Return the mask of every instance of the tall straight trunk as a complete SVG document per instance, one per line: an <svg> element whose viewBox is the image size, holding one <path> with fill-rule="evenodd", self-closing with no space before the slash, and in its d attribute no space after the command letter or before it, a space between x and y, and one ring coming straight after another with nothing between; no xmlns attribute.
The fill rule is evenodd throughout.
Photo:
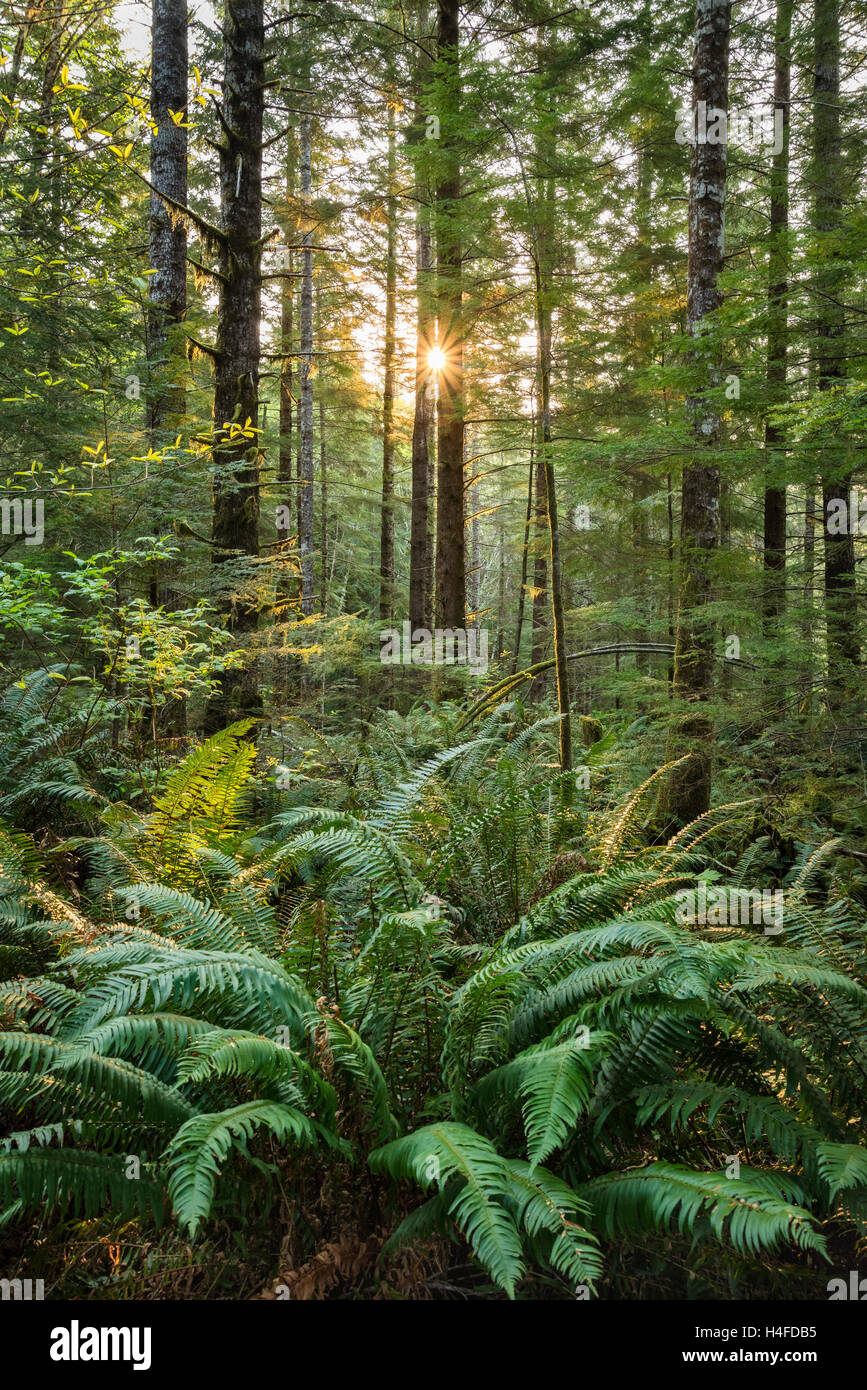
<svg viewBox="0 0 867 1390"><path fill-rule="evenodd" d="M563 586L557 496L553 462L551 419L551 380L553 335L552 294L555 267L552 246L556 216L556 192L551 170L555 152L552 115L540 102L537 106L537 121L535 149L538 170L536 198L521 161L526 200L531 219L532 250L536 334L540 438L536 442L542 469L543 491L548 538L548 578L554 646L555 683L559 721L559 759L561 773L569 772L572 767L572 731L563 599ZM547 56L540 43L538 47L540 71L548 68Z"/></svg>
<svg viewBox="0 0 867 1390"><path fill-rule="evenodd" d="M153 273L149 278L148 346L151 374L148 408L148 429L155 437L167 417L179 417L184 411L184 390L172 384L167 361L169 330L183 321L187 306L186 227L180 218L172 216L157 194L162 193L180 205L187 204L187 176L188 142L186 125L188 44L186 0L152 0L152 67L150 113L156 128L151 135L150 180L154 192L150 196L149 264ZM169 112L184 113L183 119L176 124Z"/></svg>
<svg viewBox="0 0 867 1390"><path fill-rule="evenodd" d="M534 446L536 453L534 566L534 601L531 667L546 656L550 632L550 614L549 583L547 576L547 551L549 547L547 536L547 502L545 478L545 450L539 447L539 437L542 432L542 392L540 386L543 371L550 370L550 365L542 362L542 348L543 331L539 327L539 314L543 314L546 322L550 322L550 314L545 304L536 303L536 397L539 403L539 419L534 418ZM545 219L546 187L551 181L542 178L542 171L550 157L546 136L538 127L535 138L535 154L539 175L536 179L536 226L534 230L534 257L537 262L540 257L538 224ZM547 679L544 673L533 682L534 694L541 696ZM536 99L536 120L540 126L545 119L539 95ZM546 63L541 43L536 48L540 71Z"/></svg>
<svg viewBox="0 0 867 1390"><path fill-rule="evenodd" d="M469 489L468 498L469 503L470 561L467 576L467 602L468 618L472 615L472 627L478 631L481 588L481 540L479 511L481 504L479 483L475 481ZM476 447L476 432L473 427L468 427L466 433L466 463L471 475L475 476L476 468L474 456Z"/></svg>
<svg viewBox="0 0 867 1390"><path fill-rule="evenodd" d="M278 488L277 537L281 559L277 572L274 620L276 624L284 624L297 599L296 574L292 558L293 540L299 531L300 495L293 478L294 432L297 421L294 373L295 292L294 253L287 247L281 254L280 269L285 277L280 280L280 338L281 354L279 400L279 433L277 479ZM287 207L293 207L296 191L297 143L295 129L290 127L286 139L284 182ZM289 691L293 661L283 650L275 655L274 677L275 687L285 701Z"/></svg>
<svg viewBox="0 0 867 1390"><path fill-rule="evenodd" d="M814 220L820 267L815 276L817 315L815 354L816 381L819 392L828 392L842 385L844 374L844 319L841 301L842 279L839 245L843 191L840 108L840 25L839 0L814 0L814 36L813 175L815 194ZM843 449L823 446L822 487L824 514L824 578L827 633L828 701L831 710L841 708L852 681L851 667L859 661L860 652L858 632L853 525L847 525L843 535L831 531L829 524L843 503L843 516L848 515L853 474Z"/></svg>
<svg viewBox="0 0 867 1390"><path fill-rule="evenodd" d="M255 567L248 562L259 553L259 443L244 430L257 428L261 300L262 140L265 58L262 0L230 0L224 15L223 139L219 150L222 230L220 241L220 283L215 365L213 554L217 599L226 616L228 630L241 641L256 629ZM233 719L261 709L253 664L224 672L206 713L205 730L211 733Z"/></svg>
<svg viewBox="0 0 867 1390"><path fill-rule="evenodd" d="M299 545L301 557L301 612L307 617L313 613L314 597L314 541L313 392L313 268L312 229L307 229L302 238L302 269L300 307L300 372L301 384L299 408L300 435L298 465L300 499L299 514ZM303 200L309 203L312 187L312 117L303 115L300 129L300 189Z"/></svg>
<svg viewBox="0 0 867 1390"><path fill-rule="evenodd" d="M516 674L519 662L526 594L531 521L533 514L535 461L531 447L527 491L527 499L522 550L522 556L514 648L511 665L511 673Z"/></svg>
<svg viewBox="0 0 867 1390"><path fill-rule="evenodd" d="M472 512L471 531L471 572L472 580L471 584L470 607L473 614L473 626L478 632L480 628L481 584L481 539L479 510L481 505L480 492L477 484L471 491L471 508Z"/></svg>
<svg viewBox="0 0 867 1390"><path fill-rule="evenodd" d="M542 660L546 655L549 637L549 605L547 551L548 547L547 524L547 500L545 490L545 474L543 454L538 444L536 424L534 420L534 440L532 448L534 459L534 539L531 666ZM538 692L544 687L545 677L541 674L534 683ZM537 359L537 372L541 369Z"/></svg>
<svg viewBox="0 0 867 1390"><path fill-rule="evenodd" d="M434 420L436 400L435 375L428 360L436 339L436 309L433 288L432 234L429 182L419 156L416 163L414 186L415 209L416 292L415 391L411 455L411 487L409 620L413 630L432 626L433 591L433 556ZM415 75L416 97L414 117L420 139L423 125L423 114L419 98L428 76L430 60L425 46L428 40L429 16L427 0L419 0L417 26L420 46Z"/></svg>
<svg viewBox="0 0 867 1390"><path fill-rule="evenodd" d="M636 236L635 247L640 296L635 306L632 330L633 351L631 357L639 371L648 369L653 362L654 352L653 325L645 307L653 301L653 263L651 213L652 187L652 168L649 153L640 133L636 157ZM634 473L632 481L632 546L635 553L635 603L640 625L634 632L635 642L645 640L652 620L653 605L652 588L648 567L650 532L647 509L641 504L656 490L655 480L639 469ZM648 674L651 669L651 659L648 653L636 653L636 668ZM643 6L641 18L644 25L649 25L648 6ZM640 49L645 58L650 55L644 43Z"/></svg>
<svg viewBox="0 0 867 1390"><path fill-rule="evenodd" d="M675 538L672 473L666 474L666 518L667 522L666 541L666 555L668 638L671 643L675 643L676 633L676 596L677 552ZM667 670L667 678L669 686L669 698L673 697L674 677L674 663L673 656Z"/></svg>
<svg viewBox="0 0 867 1390"><path fill-rule="evenodd" d="M785 399L787 372L789 173L789 147L791 40L793 0L776 0L774 106L782 111L783 147L773 157L770 209L770 247L768 301L767 376L769 408L773 408ZM766 476L763 539L764 576L762 600L763 632L766 640L771 640L785 609L786 509L785 461L783 433L780 427L767 420L765 427ZM769 693L775 689L777 681L768 670L765 685Z"/></svg>
<svg viewBox="0 0 867 1390"><path fill-rule="evenodd" d="M803 519L804 563L803 588L803 612L801 624L801 635L803 652L802 673L802 705L812 719L814 700L814 637L816 542L816 530L820 523L814 482L807 487Z"/></svg>
<svg viewBox="0 0 867 1390"><path fill-rule="evenodd" d="M278 482L284 523L279 529L282 533L279 538L286 544L291 533L290 517L298 515L299 498L293 485L294 369L294 303L293 252L288 249L283 252L281 268L287 277L280 281L281 312L281 341L282 359L280 379ZM287 205L291 207L295 194L296 170L296 143L294 129L290 129L287 135L285 170L285 188Z"/></svg>
<svg viewBox="0 0 867 1390"><path fill-rule="evenodd" d="M394 413L396 337L397 255L396 134L394 101L389 98L386 212L387 224L385 320L384 333L383 439L380 533L380 587L379 612L381 621L390 622L393 616L394 600L394 456L395 446Z"/></svg>
<svg viewBox="0 0 867 1390"><path fill-rule="evenodd" d="M535 263L537 330L540 346L541 441L539 447L543 462L549 539L549 577L554 646L556 687L559 722L559 759L561 773L572 769L572 730L562 590L562 573L556 485L553 467L550 411L551 333L551 313L546 301L550 291L543 284L539 252L537 248Z"/></svg>
<svg viewBox="0 0 867 1390"><path fill-rule="evenodd" d="M157 194L162 193L180 205L186 205L188 185L188 140L186 127L188 41L186 0L152 0L152 61L150 113L156 129L152 131L150 153L150 200L149 265L154 274L149 277L147 331L149 374L146 419L150 448L157 452L163 443L162 432L175 429L185 411L185 392L170 364L172 331L185 320L187 304L187 230L182 220L172 216ZM183 734L186 729L186 700L170 700L158 712L152 708L144 712L142 724L169 734ZM165 586L163 567L155 560L150 575L149 598L154 609L175 599ZM156 533L164 526L158 501L153 509L152 528ZM171 112L184 114L176 124Z"/></svg>
<svg viewBox="0 0 867 1390"><path fill-rule="evenodd" d="M429 363L430 352L435 343L436 323L432 280L432 248L430 208L418 202L416 216L416 288L417 310L415 365L415 397L411 454L411 511L409 620L414 629L431 625L433 585L433 515L435 488L435 449L434 420L436 404L435 374Z"/></svg>
<svg viewBox="0 0 867 1390"><path fill-rule="evenodd" d="M424 603L424 627L429 631L434 628L436 603L435 561L438 507L437 502L437 471L436 430L437 386L436 373L431 373L428 384L429 400L429 439L427 470L427 511L425 541L425 565L426 583Z"/></svg>
<svg viewBox="0 0 867 1390"><path fill-rule="evenodd" d="M436 584L437 623L450 630L465 626L465 553L463 475L464 391L464 330L462 297L461 172L459 143L460 121L459 0L438 0L437 54L441 69L439 80L440 131L439 174L436 190L437 292L439 344L446 358L440 374L437 439L437 517Z"/></svg>
<svg viewBox="0 0 867 1390"><path fill-rule="evenodd" d="M680 571L673 694L689 707L672 739L669 756L690 755L669 780L667 805L676 820L690 822L710 808L713 724L705 708L713 692L714 633L705 609L711 598L713 557L718 545L720 525L720 469L713 453L719 441L722 420L704 393L721 379L716 352L700 341L708 332L704 319L723 302L718 282L724 256L725 208L727 166L725 141L713 145L697 137L691 147L690 171L687 330L696 344L689 355L699 390L687 400L696 454L684 469L682 481ZM727 111L731 0L697 0L692 89L692 110Z"/></svg>
<svg viewBox="0 0 867 1390"><path fill-rule="evenodd" d="M500 470L498 486L498 586L497 631L497 642L495 654L499 661L506 652L506 549L505 526L506 496L505 483L501 454L500 459Z"/></svg>
<svg viewBox="0 0 867 1390"><path fill-rule="evenodd" d="M327 617L328 575L328 527L327 460L327 444L324 400L319 396L320 469L321 552L321 596L320 611Z"/></svg>

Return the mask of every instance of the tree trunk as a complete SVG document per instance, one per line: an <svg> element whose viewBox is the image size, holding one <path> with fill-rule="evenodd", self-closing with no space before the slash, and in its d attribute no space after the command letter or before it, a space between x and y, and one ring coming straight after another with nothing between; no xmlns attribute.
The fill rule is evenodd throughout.
<svg viewBox="0 0 867 1390"><path fill-rule="evenodd" d="M437 398L436 389L436 373L430 372L427 385L428 399L427 500L425 542L425 564L424 627L430 631L434 628L436 603L435 560L438 509L437 504L437 478L436 417Z"/></svg>
<svg viewBox="0 0 867 1390"><path fill-rule="evenodd" d="M150 152L150 180L152 187L182 205L186 205L188 144L186 123L187 91L187 8L185 0L152 0L152 69L150 114L157 128L152 134ZM170 328L182 322L186 313L186 269L187 231L182 220L171 215L156 193L151 193L149 264L154 273L149 278L148 353L151 370L147 427L155 437L167 415L176 418L184 411L184 389L172 384L167 361ZM176 124L169 112L183 112L183 120Z"/></svg>
<svg viewBox="0 0 867 1390"><path fill-rule="evenodd" d="M463 628L465 621L465 553L463 475L464 387L464 332L462 299L461 174L459 146L460 118L459 26L459 0L438 0L437 54L441 70L439 78L439 174L436 193L438 343L446 358L440 374L437 440L437 530L436 569L437 624L449 629Z"/></svg>
<svg viewBox="0 0 867 1390"><path fill-rule="evenodd" d="M414 186L415 208L416 294L415 392L411 455L411 493L409 619L412 630L432 627L433 589L433 495L435 376L428 359L436 338L436 312L432 281L432 250L430 188L419 155L417 159ZM419 141L423 138L423 113L418 99L427 79L430 62L425 46L428 35L429 17L427 0L420 0L418 8L418 36L421 46L415 77L417 95L414 114Z"/></svg>
<svg viewBox="0 0 867 1390"><path fill-rule="evenodd" d="M720 470L713 453L719 439L722 420L703 392L719 384L720 374L716 351L702 342L708 329L703 319L723 302L718 281L724 258L725 203L727 167L725 142L713 144L697 137L691 147L690 172L687 331L694 341L689 358L699 386L687 403L697 453L682 472L680 580L674 673L674 695L689 708L674 733L668 756L690 755L669 779L667 805L675 820L688 823L708 810L710 804L713 724L705 708L713 693L713 627L704 610L711 598L713 557L720 537ZM730 22L730 0L697 0L692 89L693 113L727 111Z"/></svg>
<svg viewBox="0 0 867 1390"><path fill-rule="evenodd" d="M293 531L292 518L298 523L300 500L297 488L293 486L294 404L294 312L295 278L285 278L280 281L281 315L280 336L282 356L280 379L278 481L279 506L277 531L281 549L289 550ZM296 142L294 128L287 133L285 173L285 187L287 206L291 207L295 199L296 167ZM279 568L277 622L284 620L293 588L291 581L292 570L288 564ZM294 261L293 252L287 249L282 252L280 269L288 276L292 276ZM279 684L284 691L288 689L289 663L280 660Z"/></svg>
<svg viewBox="0 0 867 1390"><path fill-rule="evenodd" d="M534 422L533 454L534 458L534 541L531 665L535 665L546 656L549 638L549 607L547 557L548 544L547 525L547 501L545 493L545 473L543 453L538 444ZM536 697L542 694L545 683L545 676L541 675L534 684L533 693ZM537 358L537 374L541 369Z"/></svg>
<svg viewBox="0 0 867 1390"><path fill-rule="evenodd" d="M327 446L324 402L320 393L319 406L320 455L321 538L321 599L320 610L327 618L328 574L328 520L327 503L328 499L327 488Z"/></svg>
<svg viewBox="0 0 867 1390"><path fill-rule="evenodd" d="M506 652L506 547L505 530L506 496L505 482L501 454L498 487L498 578L497 641L495 654L499 662Z"/></svg>
<svg viewBox="0 0 867 1390"><path fill-rule="evenodd" d="M840 81L840 27L839 0L814 0L814 55L813 174L815 193L815 224L820 268L816 275L817 321L815 355L817 389L823 393L841 386L844 377L843 350L844 319L841 298L842 281L840 233L843 181L839 95ZM859 660L854 541L850 512L852 473L843 449L822 446L822 488L824 512L825 593L829 707L834 711L843 705L852 680L852 668ZM831 531L829 523L842 502L850 522L842 535Z"/></svg>
<svg viewBox="0 0 867 1390"><path fill-rule="evenodd" d="M527 500L522 549L522 556L514 648L511 664L511 673L515 674L518 669L526 595L530 532L533 511L535 463L531 447L527 492Z"/></svg>
<svg viewBox="0 0 867 1390"><path fill-rule="evenodd" d="M774 106L782 111L783 147L773 158L770 210L770 242L767 359L768 404L771 409L785 399L787 371L789 150L791 39L793 0L776 0ZM766 475L763 540L764 576L762 601L763 633L766 641L772 640L785 609L786 513L785 457L782 429L770 422L765 423ZM765 683L766 693L773 696L779 682L769 668Z"/></svg>
<svg viewBox="0 0 867 1390"><path fill-rule="evenodd" d="M395 108L390 96L388 110L388 142L386 212L387 223L383 411L383 439L380 544L380 583L379 614L381 622L390 623L393 617L394 599L394 453L395 446L394 419L396 335L397 250L396 145Z"/></svg>
<svg viewBox="0 0 867 1390"><path fill-rule="evenodd" d="M299 476L300 480L299 543L301 558L301 610L304 617L313 614L314 594L314 550L313 387L314 370L313 353L313 268L312 229L307 229L303 236L300 318L300 370L301 384L299 414L300 420ZM304 115L301 121L300 148L300 188L302 199L309 203L312 186L311 164L312 152L312 117Z"/></svg>
<svg viewBox="0 0 867 1390"><path fill-rule="evenodd" d="M467 575L467 597L468 619L472 619L470 626L479 631L479 613L481 598L481 541L479 512L481 507L480 486L476 481L469 490L470 563ZM466 433L467 466L472 477L476 475L476 463L474 457L476 446L476 431L469 426Z"/></svg>
<svg viewBox="0 0 867 1390"><path fill-rule="evenodd" d="M171 332L185 319L187 303L187 232L183 221L170 215L166 206L153 191L150 196L149 264L154 273L148 283L149 303L147 325L149 373L146 422L151 450L158 451L163 443L162 429L174 432L185 411L185 392L170 364L172 349ZM156 126L151 138L149 174L152 188L186 206L188 183L188 144L186 123L188 41L186 0L152 0L152 65L150 115ZM159 711L144 711L142 725L172 736L186 732L186 702L183 698L168 701ZM155 609L170 600L160 562L154 562L150 580L150 602ZM152 529L157 534L164 525L164 499L162 516L158 505L153 508ZM177 125L169 112L184 113Z"/></svg>
<svg viewBox="0 0 867 1390"><path fill-rule="evenodd" d="M220 285L216 349L214 413L214 512L212 536L217 602L225 613L229 631L242 640L257 628L256 568L248 560L258 555L260 443L249 431L257 428L261 297L262 132L265 64L262 0L230 0L224 18L223 136L220 151L222 234L220 241ZM253 664L225 672L206 712L205 730L212 733L235 718L257 713L261 707Z"/></svg>
<svg viewBox="0 0 867 1390"><path fill-rule="evenodd" d="M428 360L435 340L435 314L431 287L432 259L430 209L418 202L416 216L416 286L417 308L415 371L415 400L412 439L411 472L412 481L410 559L409 619L413 629L430 626L433 582L431 545L433 532L432 515L434 497L431 482L434 448L435 376Z"/></svg>
<svg viewBox="0 0 867 1390"><path fill-rule="evenodd" d="M553 463L551 424L552 308L554 262L551 248L556 214L556 192L551 170L555 154L552 111L537 105L538 120L535 144L538 172L535 205L527 175L523 174L526 196L532 222L532 254L534 275L537 358L541 438L536 441L541 465L549 545L548 583L550 591L557 704L559 716L559 759L561 774L572 769L572 730L563 602L563 587L557 497ZM540 70L547 70L547 56L539 46ZM563 801L570 800L568 790Z"/></svg>
<svg viewBox="0 0 867 1390"><path fill-rule="evenodd" d="M559 723L559 758L561 773L572 769L572 733L564 616L562 598L562 577L557 500L551 445L550 402L551 327L550 308L546 307L546 288L542 283L539 254L537 249L535 271L537 315L537 330L540 344L541 432L540 452L543 460L549 541L549 575L554 643L555 673Z"/></svg>
<svg viewBox="0 0 867 1390"><path fill-rule="evenodd" d="M814 704L814 646L816 543L816 531L822 522L818 512L814 481L809 485L806 492L803 522L804 558L803 597L803 611L801 625L801 634L803 655L802 668L802 707L808 718L812 719Z"/></svg>

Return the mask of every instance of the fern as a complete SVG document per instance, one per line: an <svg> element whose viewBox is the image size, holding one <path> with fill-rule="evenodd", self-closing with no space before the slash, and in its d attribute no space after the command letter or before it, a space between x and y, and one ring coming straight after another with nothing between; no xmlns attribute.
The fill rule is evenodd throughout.
<svg viewBox="0 0 867 1390"><path fill-rule="evenodd" d="M326 1133L300 1111L288 1106L266 1101L252 1101L223 1112L195 1116L182 1125L168 1147L165 1158L168 1169L168 1190L177 1217L193 1239L197 1235L203 1222L209 1215L222 1165L233 1148L244 1150L247 1142L263 1127L278 1139L303 1147L314 1147Z"/></svg>
<svg viewBox="0 0 867 1390"><path fill-rule="evenodd" d="M605 1234L611 1235L624 1230L667 1229L673 1222L681 1232L692 1232L698 1216L705 1216L717 1240L728 1238L736 1249L745 1254L776 1248L782 1241L789 1241L802 1250L814 1250L828 1259L825 1241L808 1212L767 1191L763 1185L746 1177L737 1179L685 1169L669 1163L655 1163L638 1171L606 1175L584 1184L579 1190Z"/></svg>
<svg viewBox="0 0 867 1390"><path fill-rule="evenodd" d="M494 1280L513 1298L517 1282L524 1272L521 1240L514 1219L505 1206L503 1199L509 1188L509 1167L489 1141L465 1125L452 1123L428 1126L373 1152L368 1159L373 1172L386 1172L397 1178L411 1179L426 1188L435 1183L446 1200L448 1213Z"/></svg>

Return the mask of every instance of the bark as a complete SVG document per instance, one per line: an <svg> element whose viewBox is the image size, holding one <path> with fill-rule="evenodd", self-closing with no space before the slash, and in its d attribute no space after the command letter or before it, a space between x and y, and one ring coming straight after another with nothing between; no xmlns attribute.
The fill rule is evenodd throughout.
<svg viewBox="0 0 867 1390"><path fill-rule="evenodd" d="M519 662L526 594L531 520L533 515L535 462L531 448L527 492L527 500L522 550L522 557L515 639L510 672L514 675L517 670Z"/></svg>
<svg viewBox="0 0 867 1390"><path fill-rule="evenodd" d="M409 618L413 628L429 627L431 622L433 581L432 564L433 512L435 480L432 476L434 463L435 374L429 365L429 354L435 342L435 320L434 300L431 292L432 248L429 208L418 203L416 217L416 281L417 315L415 365L415 398L411 453L411 516Z"/></svg>
<svg viewBox="0 0 867 1390"><path fill-rule="evenodd" d="M385 320L384 331L383 442L380 529L380 584L379 615L382 622L389 623L393 615L394 601L394 456L395 447L394 416L396 337L397 253L396 146L395 105L390 99L388 114L388 142L386 210L387 227Z"/></svg>
<svg viewBox="0 0 867 1390"><path fill-rule="evenodd" d="M536 664L545 657L550 635L548 618L547 523L547 500L545 490L545 474L543 454L535 439L533 446L534 494L534 541L531 665ZM544 687L544 677L540 677L534 689L534 694L539 695ZM537 375L541 366L537 360Z"/></svg>
<svg viewBox="0 0 867 1390"><path fill-rule="evenodd" d="M691 148L690 172L687 331L694 341L689 358L700 389L687 402L697 452L684 469L682 481L680 571L674 677L674 695L689 708L674 733L669 749L669 757L689 756L669 779L667 806L676 821L690 822L710 808L713 724L706 707L713 693L713 627L704 610L712 595L712 565L720 530L720 470L713 453L720 436L721 418L704 393L721 379L717 352L707 342L705 318L723 302L718 282L724 256L726 173L726 144L696 139ZM692 89L693 112L705 101L707 111L727 111L731 0L697 0Z"/></svg>
<svg viewBox="0 0 867 1390"><path fill-rule="evenodd" d="M152 68L150 114L158 129L152 133L150 153L150 183L157 192L150 195L150 267L155 273L149 277L148 353L151 371L147 428L155 435L167 417L177 419L184 411L184 388L172 382L167 359L170 343L170 330L185 319L187 299L186 253L188 236L182 220L171 215L157 194L162 193L183 206L187 203L187 77L187 8L185 0L152 0ZM183 112L182 121L176 124L169 112Z"/></svg>
<svg viewBox="0 0 867 1390"><path fill-rule="evenodd" d="M275 624L282 625L297 599L296 574L292 550L299 529L300 493L293 479L294 453L294 434L297 412L295 396L294 354L295 304L294 253L290 248L281 251L280 268L288 276L280 281L280 341L282 356L280 372L278 465L277 470L278 500L277 537L281 559L276 580ZM293 207L296 190L297 144L294 128L287 132L284 179L287 208ZM294 660L278 650L274 664L275 686L286 699L289 690ZM295 240L290 231L287 240Z"/></svg>
<svg viewBox="0 0 867 1390"><path fill-rule="evenodd" d="M299 500L293 484L294 374L294 278L281 280L281 344L283 355L280 383L278 484L281 504L286 507L287 524L281 528L283 541L287 543L291 529L287 520L297 509ZM287 205L291 207L295 194L296 167L296 146L294 130L289 130L287 138L285 178ZM285 250L282 254L281 268L289 274L293 272L293 251Z"/></svg>
<svg viewBox="0 0 867 1390"><path fill-rule="evenodd" d="M648 150L643 142L638 145L636 160L636 231L635 252L636 268L641 289L641 297L636 309L632 335L633 343L632 361L638 370L645 370L652 364L654 353L653 330L645 306L652 299L653 281L653 262L651 216L652 172ZM632 545L635 552L635 608L644 620L633 636L639 642L652 621L653 602L648 563L650 540L647 510L640 504L655 492L655 481L644 472L636 471L632 484ZM646 674L651 670L650 659L646 653L638 653L635 666ZM647 23L647 11L642 11L642 20Z"/></svg>
<svg viewBox="0 0 867 1390"><path fill-rule="evenodd" d="M498 614L496 655L499 661L506 652L506 550L505 527L506 495L505 484L501 454L500 459L498 522Z"/></svg>
<svg viewBox="0 0 867 1390"><path fill-rule="evenodd" d="M840 83L840 25L839 0L814 0L814 62L813 173L815 192L814 218L820 267L816 275L817 320L815 353L816 379L819 392L828 392L841 386L844 378L844 317L840 301L843 274L840 265L841 212L843 200L843 173L839 95ZM822 489L824 512L824 577L827 632L828 702L832 711L842 707L853 678L852 668L860 659L855 572L854 527L850 524L842 536L829 531L829 521L841 500L848 509L851 498L852 471L843 449L827 446L822 449Z"/></svg>
<svg viewBox="0 0 867 1390"><path fill-rule="evenodd" d="M155 192L150 195L149 263L154 273L149 277L147 331L149 370L147 424L152 450L160 449L162 429L174 435L185 410L185 390L171 366L173 332L185 320L187 303L187 231L181 219L172 216L157 194L162 193L183 206L187 203L188 140L186 131L188 38L186 0L152 0L152 67L150 112L157 129L151 134L150 181ZM142 723L165 734L178 735L186 732L186 700L170 700L158 711L146 711ZM150 600L154 608L177 601L166 588L163 568L156 562L150 580ZM157 533L163 526L158 504L153 508L152 529ZM169 112L184 113L177 124Z"/></svg>
<svg viewBox="0 0 867 1390"><path fill-rule="evenodd" d="M433 592L434 420L436 395L435 374L430 366L429 355L436 338L436 311L432 280L433 276L430 189L419 159L416 164L415 187L416 305L415 394L411 454L411 492L409 618L412 629L432 627ZM420 93L425 83L430 64L426 51L422 48L415 75L416 91ZM418 12L418 33L421 44L426 42L429 23L427 0L421 0ZM422 134L423 115L418 98L415 105L415 120L420 139Z"/></svg>
<svg viewBox="0 0 867 1390"><path fill-rule="evenodd" d="M802 705L809 717L812 717L814 698L814 629L816 546L816 528L821 525L814 483L806 491L803 522L804 560L803 601L803 614L801 624L801 635L803 651L802 680Z"/></svg>
<svg viewBox="0 0 867 1390"><path fill-rule="evenodd" d="M261 301L262 132L265 63L262 0L230 0L224 18L223 134L220 149L220 180L222 224L220 243L220 288L216 342L214 417L214 513L212 534L216 598L226 617L228 630L243 642L257 626L257 599L250 557L258 556L260 458L258 437L243 437L245 427L257 428ZM205 729L210 733L241 716L257 713L261 706L253 663L224 673L206 712Z"/></svg>
<svg viewBox="0 0 867 1390"><path fill-rule="evenodd" d="M769 407L773 408L785 399L787 364L789 178L790 54L793 0L776 0L774 106L782 111L783 144L780 152L773 156L770 208L770 244L768 306L767 378ZM764 493L763 555L764 577L762 601L763 631L766 640L772 640L785 609L786 507L785 463L783 432L778 426L766 421L765 430L766 471L767 481ZM778 683L770 670L766 680L766 692L771 693Z"/></svg>
<svg viewBox="0 0 867 1390"><path fill-rule="evenodd" d="M480 488L477 481L469 490L470 562L467 577L467 604L469 625L478 631L479 627L479 613L481 598L481 541L479 512L481 505ZM473 476L476 470L474 454L476 447L476 438L475 431L468 427L466 438L467 465Z"/></svg>
<svg viewBox="0 0 867 1390"><path fill-rule="evenodd" d="M532 218L532 254L534 275L540 427L540 438L537 442L542 471L545 518L548 534L548 574L554 647L554 664L559 726L559 759L561 774L572 769L572 729L563 601L563 586L556 484L554 474L551 429L552 301L554 262L552 245L556 212L555 184L550 172L555 152L550 111L539 108L536 140L537 176L537 195L534 206L529 182L524 174L525 191ZM540 49L540 67L546 68L546 56Z"/></svg>
<svg viewBox="0 0 867 1390"><path fill-rule="evenodd" d="M436 583L437 623L446 628L463 628L465 620L465 555L463 473L464 390L464 332L462 294L460 122L459 0L438 0L437 54L442 68L439 84L440 129L439 174L436 191L437 273L437 296L439 343L446 360L440 374L437 439L437 516Z"/></svg>
<svg viewBox="0 0 867 1390"><path fill-rule="evenodd" d="M543 460L549 537L549 572L554 643L554 656L559 724L559 759L561 773L572 769L572 730L562 591L562 574L557 499L551 444L550 398L551 334L550 310L545 312L546 294L542 282L539 258L537 252L535 270L537 316L537 330L540 342L541 432L540 452Z"/></svg>
<svg viewBox="0 0 867 1390"><path fill-rule="evenodd" d="M298 463L300 500L299 515L299 544L301 556L301 611L304 616L313 614L314 596L314 521L313 422L313 269L312 228L303 234L300 318L300 441ZM311 164L312 156L312 117L305 115L301 120L300 143L300 192L305 202L310 199L312 184Z"/></svg>
<svg viewBox="0 0 867 1390"><path fill-rule="evenodd" d="M430 416L427 473L427 511L425 541L425 564L426 584L424 602L424 627L431 631L435 624L436 597L435 562L438 508L437 503L436 400L436 375L431 373L428 386Z"/></svg>
<svg viewBox="0 0 867 1390"><path fill-rule="evenodd" d="M320 459L321 535L321 596L320 611L327 617L328 577L328 542L327 446L324 402L320 395L319 406Z"/></svg>

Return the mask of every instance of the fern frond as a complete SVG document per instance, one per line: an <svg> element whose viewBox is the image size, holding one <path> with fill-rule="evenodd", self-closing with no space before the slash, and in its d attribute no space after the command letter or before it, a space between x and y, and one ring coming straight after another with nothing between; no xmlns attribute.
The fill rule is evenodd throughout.
<svg viewBox="0 0 867 1390"><path fill-rule="evenodd" d="M670 1163L658 1162L636 1171L609 1174L584 1183L577 1193L588 1202L605 1235L611 1236L623 1230L668 1229L673 1224L682 1232L693 1232L698 1216L707 1218L709 1230L720 1243L727 1237L738 1251L748 1255L774 1249L785 1240L804 1250L814 1250L828 1259L824 1238L816 1228L811 1213L769 1193L764 1186L743 1178L730 1180L722 1174L697 1172Z"/></svg>
<svg viewBox="0 0 867 1390"><path fill-rule="evenodd" d="M291 1107L273 1102L257 1100L221 1112L197 1115L181 1126L166 1150L165 1157L169 1172L168 1189L176 1216L193 1240L210 1214L222 1165L233 1148L243 1149L259 1129L264 1127L278 1140L304 1147L315 1147L320 1138L327 1138L326 1131L301 1112Z"/></svg>
<svg viewBox="0 0 867 1390"><path fill-rule="evenodd" d="M489 1141L465 1125L446 1122L425 1127L374 1151L368 1161L373 1171L415 1181L426 1189L434 1182L449 1199L448 1214L464 1235L480 1261L510 1298L514 1297L516 1283L524 1271L521 1241L513 1218L502 1202L510 1187L510 1168Z"/></svg>

